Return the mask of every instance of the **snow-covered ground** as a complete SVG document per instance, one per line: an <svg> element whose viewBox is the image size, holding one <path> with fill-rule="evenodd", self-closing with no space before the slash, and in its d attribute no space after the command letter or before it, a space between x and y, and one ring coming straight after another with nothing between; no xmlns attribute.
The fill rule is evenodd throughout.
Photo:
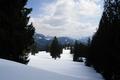
<svg viewBox="0 0 120 80"><path fill-rule="evenodd" d="M93 69L85 66L84 65L83 63L75 62L72 61L72 56L68 53L71 51L67 50L64 50L62 55L61 57L63 58L55 60L50 57L49 54L49 53L44 52L40 52L35 56L30 56L31 59L28 65L29 66L21 64L16 62L0 59L0 80L103 80L103 79L100 74L96 73Z"/></svg>
<svg viewBox="0 0 120 80"><path fill-rule="evenodd" d="M96 71L92 68L85 66L84 63L77 62L73 62L72 59L72 55L70 54L70 50L63 50L63 54L62 54L60 59L55 60L51 58L50 54L45 52L46 51L38 52L40 53L35 55L37 56L32 56L31 54L30 59L31 59L28 65L39 69L45 70L50 72L54 72L54 73L63 75L75 78L74 80L103 80L102 76L98 73L96 73ZM62 79L65 80L67 79Z"/></svg>
<svg viewBox="0 0 120 80"><path fill-rule="evenodd" d="M71 76L67 76L59 74L44 70L31 67L25 65L10 61L6 60L0 59L0 80L78 80L80 79Z"/></svg>

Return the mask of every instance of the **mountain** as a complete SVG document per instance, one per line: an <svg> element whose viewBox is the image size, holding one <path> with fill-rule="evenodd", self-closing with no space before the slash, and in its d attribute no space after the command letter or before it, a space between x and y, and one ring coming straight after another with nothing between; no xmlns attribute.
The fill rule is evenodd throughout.
<svg viewBox="0 0 120 80"><path fill-rule="evenodd" d="M63 45L68 44L74 44L74 39L67 37L58 37L58 41Z"/></svg>
<svg viewBox="0 0 120 80"><path fill-rule="evenodd" d="M38 48L41 50L43 50L47 49L48 46L51 42L53 38L54 37L48 36L46 36L42 34L35 33L34 38ZM58 41L63 45L68 44L74 44L74 39L67 37L58 37Z"/></svg>
<svg viewBox="0 0 120 80"><path fill-rule="evenodd" d="M41 50L45 50L49 47L48 46L51 42L53 38L52 36L46 36L42 34L35 33L34 38L38 48ZM76 39L75 39L68 37L58 37L58 41L63 45L69 44L73 45ZM77 40L84 43L87 43L88 37L84 37L80 39Z"/></svg>
<svg viewBox="0 0 120 80"><path fill-rule="evenodd" d="M42 34L39 34L35 33L34 38L38 48L40 49L38 50L46 50L49 44L52 40L52 37L47 37Z"/></svg>

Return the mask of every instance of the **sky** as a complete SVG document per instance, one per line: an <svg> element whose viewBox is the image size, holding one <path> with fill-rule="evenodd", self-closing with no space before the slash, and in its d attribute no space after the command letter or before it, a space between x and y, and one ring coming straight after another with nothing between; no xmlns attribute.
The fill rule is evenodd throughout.
<svg viewBox="0 0 120 80"><path fill-rule="evenodd" d="M43 34L47 36L55 36L60 37L65 36L74 38L87 37L93 35L96 31L99 25L99 21L100 21L103 10L103 0L28 0L27 7L32 7L33 9L32 13L30 15L31 17L30 22L33 22L33 24L35 28L37 33L39 33Z"/></svg>

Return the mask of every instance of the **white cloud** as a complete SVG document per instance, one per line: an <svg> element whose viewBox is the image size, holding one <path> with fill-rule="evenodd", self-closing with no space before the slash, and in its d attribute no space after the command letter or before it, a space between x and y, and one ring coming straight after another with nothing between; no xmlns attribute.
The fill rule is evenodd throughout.
<svg viewBox="0 0 120 80"><path fill-rule="evenodd" d="M101 0L68 0L56 0L55 2L47 4L45 4L41 7L42 11L42 13L40 13L39 17L36 18L32 17L31 20L33 22L36 29L36 32L46 34L44 35L57 36L65 36L76 37L87 36L91 35L95 32L96 28L98 25L101 14L102 13L101 4L99 4L99 1Z"/></svg>
<svg viewBox="0 0 120 80"><path fill-rule="evenodd" d="M78 2L79 10L81 15L90 16L96 16L94 15L98 16L101 12L101 9L99 5L98 6L94 0L93 1L91 0L80 0L79 4Z"/></svg>

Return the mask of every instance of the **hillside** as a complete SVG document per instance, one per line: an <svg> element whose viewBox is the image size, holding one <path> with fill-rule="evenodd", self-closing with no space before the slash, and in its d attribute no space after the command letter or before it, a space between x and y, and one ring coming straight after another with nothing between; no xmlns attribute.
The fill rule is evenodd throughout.
<svg viewBox="0 0 120 80"><path fill-rule="evenodd" d="M40 69L35 68L21 64L14 62L6 60L0 59L0 79L3 80L79 80L79 78L71 77L72 76L67 76L52 72Z"/></svg>
<svg viewBox="0 0 120 80"><path fill-rule="evenodd" d="M71 59L71 55L67 54L69 53L69 50L64 50L62 56L62 58L60 59L55 60L50 58L49 54L43 51L44 52L41 52L35 56L30 56L31 60L29 64L27 65L29 66L18 63L6 60L0 59L0 79L3 80L103 80L103 79L100 74L96 73L94 69L93 71L93 68L90 68L83 65L85 64L81 63L73 62Z"/></svg>
<svg viewBox="0 0 120 80"><path fill-rule="evenodd" d="M63 55L62 53L61 58L56 60L52 59L52 58L49 53L47 53L44 51L42 51L37 54L36 55L36 56L31 55L30 58L31 59L29 63L28 64L28 65L36 68L45 70L56 73L63 75L70 76L70 77L79 78L77 79L79 80L103 80L102 76L98 73L96 73L96 72L93 68L85 66L83 61L82 63L79 62L73 62L72 59L72 55L70 54L70 50L67 50L63 49ZM74 80L78 80L76 79L74 79ZM63 80L65 80L64 78Z"/></svg>

